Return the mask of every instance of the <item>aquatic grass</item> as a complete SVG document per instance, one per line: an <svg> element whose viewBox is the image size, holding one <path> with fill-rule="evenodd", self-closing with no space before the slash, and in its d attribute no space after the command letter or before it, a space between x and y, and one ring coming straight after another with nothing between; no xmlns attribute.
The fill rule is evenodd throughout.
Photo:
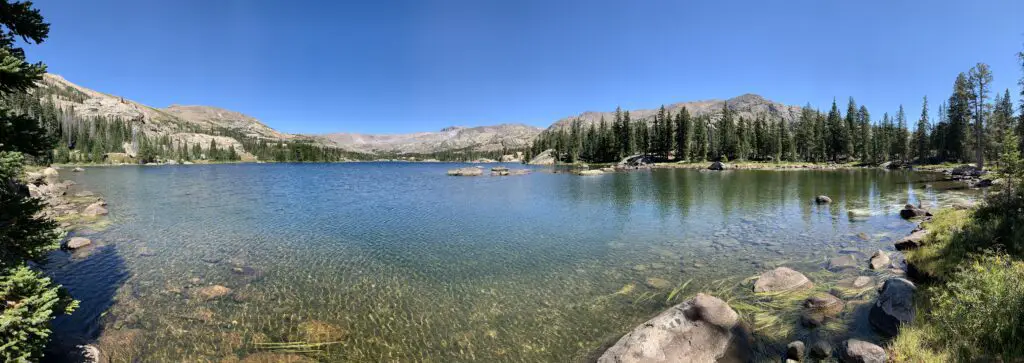
<svg viewBox="0 0 1024 363"><path fill-rule="evenodd" d="M689 284L694 280L692 278L684 282L679 285L670 292L666 298L665 304L670 304L673 302L673 298L677 296L680 292L684 291Z"/></svg>

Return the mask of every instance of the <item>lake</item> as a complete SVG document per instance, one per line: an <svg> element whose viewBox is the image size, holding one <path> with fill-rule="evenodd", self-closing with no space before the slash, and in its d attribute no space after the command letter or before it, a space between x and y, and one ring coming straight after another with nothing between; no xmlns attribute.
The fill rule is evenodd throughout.
<svg viewBox="0 0 1024 363"><path fill-rule="evenodd" d="M830 171L710 171L659 169L585 177L539 169L529 175L498 177L449 177L444 171L466 164L402 163L344 163L340 164L249 164L87 168L84 173L63 173L77 182L76 189L94 191L108 200L112 225L103 231L77 231L98 241L98 246L73 254L57 251L44 267L83 304L75 314L55 320L58 347L96 341L118 361L257 361L294 356L324 361L547 362L585 361L637 325L667 307L701 291L731 295L735 301L749 300L750 277L782 264L800 270L821 286L856 274L882 277L895 272L866 270L866 265L833 273L824 262L844 252L862 257L877 249L892 250L892 243L915 227L897 216L904 203L936 205L971 196L968 191L938 189L935 174L869 169ZM756 330L775 330L764 317L753 316ZM836 201L830 205L814 205L814 196L824 194ZM867 300L874 291L857 294L852 300ZM809 334L794 327L790 335Z"/></svg>

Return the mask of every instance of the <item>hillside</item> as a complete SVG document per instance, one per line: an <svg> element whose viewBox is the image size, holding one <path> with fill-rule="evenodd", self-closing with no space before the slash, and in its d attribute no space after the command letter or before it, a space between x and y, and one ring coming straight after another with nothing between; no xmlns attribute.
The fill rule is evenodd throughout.
<svg viewBox="0 0 1024 363"><path fill-rule="evenodd" d="M665 105L666 110L676 114L684 105L692 116L705 115L711 115L713 121L717 121L725 104L732 110L737 118L741 117L752 119L760 115L765 115L773 119L781 119L791 123L799 117L802 107L787 105L769 100L759 95L751 94L745 94L726 100L709 100L682 102ZM614 111L602 112L587 111L576 116L567 117L556 121L549 129L557 130L570 125L573 120L580 119L585 127L597 123L603 118L609 123L614 119ZM638 109L629 111L632 120L641 120L652 121L659 109Z"/></svg>
<svg viewBox="0 0 1024 363"><path fill-rule="evenodd" d="M436 132L424 132L404 134L379 135L347 133L336 133L323 135L324 140L330 145L354 151L369 153L386 152L401 154L408 153L429 153L447 150L459 150L473 147L477 151L500 151L504 149L520 149L527 148L542 129L520 124L503 124L494 126L486 126L466 128L462 127L449 127Z"/></svg>

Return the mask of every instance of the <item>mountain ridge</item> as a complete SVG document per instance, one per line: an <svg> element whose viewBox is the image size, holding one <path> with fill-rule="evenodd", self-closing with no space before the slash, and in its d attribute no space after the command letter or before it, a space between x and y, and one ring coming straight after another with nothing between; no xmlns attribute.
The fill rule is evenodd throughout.
<svg viewBox="0 0 1024 363"><path fill-rule="evenodd" d="M216 137L218 144L229 143L243 153L241 140L219 135L210 135L208 130L219 128L235 131L245 136L284 142L294 141L309 142L353 152L369 154L426 154L456 150L497 151L529 148L533 142L542 132L561 129L578 119L585 125L599 122L602 117L608 122L613 121L614 111L585 111L579 114L558 119L546 128L517 123L476 126L448 126L439 130L392 134L379 134L336 132L319 134L285 133L271 127L254 117L243 113L214 106L173 104L164 108L153 107L122 97L93 90L69 81L62 76L47 73L39 85L49 89L40 95L59 107L72 110L76 115L86 119L97 117L119 118L137 122L139 130L148 135L167 136L187 144L203 142ZM725 104L739 116L751 118L761 114L791 122L798 118L802 108L772 101L760 95L748 93L727 100L715 99L677 102L665 105L666 110L676 114L684 105L692 115L710 115L713 121L719 117ZM629 111L632 119L651 122L658 109L637 109Z"/></svg>

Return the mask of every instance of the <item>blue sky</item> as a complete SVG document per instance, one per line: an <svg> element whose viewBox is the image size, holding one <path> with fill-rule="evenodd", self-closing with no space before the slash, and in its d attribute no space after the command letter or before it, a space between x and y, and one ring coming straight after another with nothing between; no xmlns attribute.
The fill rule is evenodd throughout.
<svg viewBox="0 0 1024 363"><path fill-rule="evenodd" d="M53 27L46 43L28 48L30 58L48 63L50 71L84 86L163 108L173 103L213 105L249 114L282 131L310 133L339 132L392 133L435 130L452 125L472 126L511 122L545 127L556 119L589 110L648 108L680 101L730 97L753 92L782 103L828 108L834 96L843 104L852 95L878 118L904 104L910 117L918 117L922 95L928 95L933 107L949 95L955 75L979 62L989 63L995 76L994 89L1020 92L1015 81L1022 75L1013 55L1024 47L1024 1L824 1L659 1L481 0L339 1L187 0L165 1L113 0L36 0L36 5Z"/></svg>

